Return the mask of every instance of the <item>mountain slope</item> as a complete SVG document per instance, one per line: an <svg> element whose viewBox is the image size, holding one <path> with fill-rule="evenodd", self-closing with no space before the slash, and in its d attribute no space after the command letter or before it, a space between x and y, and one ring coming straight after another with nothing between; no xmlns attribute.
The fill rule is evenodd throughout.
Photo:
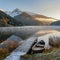
<svg viewBox="0 0 60 60"><path fill-rule="evenodd" d="M55 25L60 26L60 21L56 21L50 24L51 25Z"/></svg>
<svg viewBox="0 0 60 60"><path fill-rule="evenodd" d="M23 24L21 22L17 22L17 20L11 17L2 11L0 9L0 27L9 26L21 26Z"/></svg>
<svg viewBox="0 0 60 60"><path fill-rule="evenodd" d="M32 16L25 12L23 12L23 13L14 17L16 20L20 21L25 25L48 25L52 22L56 21L56 19L48 17L41 15L37 16L39 15L34 15Z"/></svg>
<svg viewBox="0 0 60 60"><path fill-rule="evenodd" d="M35 19L33 19L35 18L31 16L25 12L23 12L23 13L19 15L14 17L17 21L21 21L24 25L41 25L43 24Z"/></svg>

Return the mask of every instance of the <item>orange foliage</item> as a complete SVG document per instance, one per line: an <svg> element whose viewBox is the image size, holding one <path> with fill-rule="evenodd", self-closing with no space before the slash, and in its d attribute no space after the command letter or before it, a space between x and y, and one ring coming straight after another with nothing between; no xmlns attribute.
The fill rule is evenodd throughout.
<svg viewBox="0 0 60 60"><path fill-rule="evenodd" d="M15 49L19 44L16 42L14 42L12 46L10 46L11 49Z"/></svg>

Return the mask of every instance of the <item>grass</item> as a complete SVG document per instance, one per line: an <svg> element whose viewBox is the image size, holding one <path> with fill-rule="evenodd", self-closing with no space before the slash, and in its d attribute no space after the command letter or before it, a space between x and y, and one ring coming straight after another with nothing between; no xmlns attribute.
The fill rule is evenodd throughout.
<svg viewBox="0 0 60 60"><path fill-rule="evenodd" d="M21 57L28 59L32 57L32 55L28 54L25 55Z"/></svg>
<svg viewBox="0 0 60 60"><path fill-rule="evenodd" d="M54 51L60 50L60 47L56 47L52 48L48 50L44 50L43 54L47 54L50 53Z"/></svg>
<svg viewBox="0 0 60 60"><path fill-rule="evenodd" d="M47 50L42 53L32 54L27 54L23 56L22 55L23 60L32 60L30 59L35 60L60 60L60 46L59 48L55 47L57 48L53 48L52 50Z"/></svg>

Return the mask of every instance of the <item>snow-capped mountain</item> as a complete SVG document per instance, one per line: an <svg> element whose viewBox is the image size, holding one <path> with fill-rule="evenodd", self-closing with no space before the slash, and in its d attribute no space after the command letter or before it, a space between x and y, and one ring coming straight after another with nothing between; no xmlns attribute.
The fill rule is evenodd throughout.
<svg viewBox="0 0 60 60"><path fill-rule="evenodd" d="M6 13L12 17L14 17L23 13L24 12L25 12L30 15L33 16L37 14L35 13L34 13L26 11L22 11L18 8L17 8L12 11L5 11L5 13Z"/></svg>
<svg viewBox="0 0 60 60"><path fill-rule="evenodd" d="M8 15L4 12L1 10L0 11L0 27L4 27L17 26L21 26L22 24L22 23L17 21L17 20L12 17Z"/></svg>
<svg viewBox="0 0 60 60"><path fill-rule="evenodd" d="M23 24L24 25L48 25L55 21L57 21L57 19L56 19L42 15L30 12L26 11L22 11L18 8L16 8L16 9L10 12L6 12L6 13L15 19L19 22L21 21Z"/></svg>
<svg viewBox="0 0 60 60"><path fill-rule="evenodd" d="M22 11L20 9L17 8L11 12L10 10L10 12L6 11L6 13L12 17L22 14Z"/></svg>
<svg viewBox="0 0 60 60"><path fill-rule="evenodd" d="M17 8L12 11L8 11L4 12L6 13L12 17L18 16L19 15L23 13L24 12L31 16L35 17L39 17L37 16L42 17L40 16L47 17L45 16L34 13L26 11L22 11L18 8Z"/></svg>

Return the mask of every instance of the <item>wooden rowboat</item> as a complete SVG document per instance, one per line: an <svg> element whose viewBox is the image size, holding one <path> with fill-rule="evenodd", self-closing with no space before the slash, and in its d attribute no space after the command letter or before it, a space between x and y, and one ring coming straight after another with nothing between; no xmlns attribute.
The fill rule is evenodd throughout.
<svg viewBox="0 0 60 60"><path fill-rule="evenodd" d="M35 53L41 53L45 50L44 45L37 43L32 47L32 52Z"/></svg>

